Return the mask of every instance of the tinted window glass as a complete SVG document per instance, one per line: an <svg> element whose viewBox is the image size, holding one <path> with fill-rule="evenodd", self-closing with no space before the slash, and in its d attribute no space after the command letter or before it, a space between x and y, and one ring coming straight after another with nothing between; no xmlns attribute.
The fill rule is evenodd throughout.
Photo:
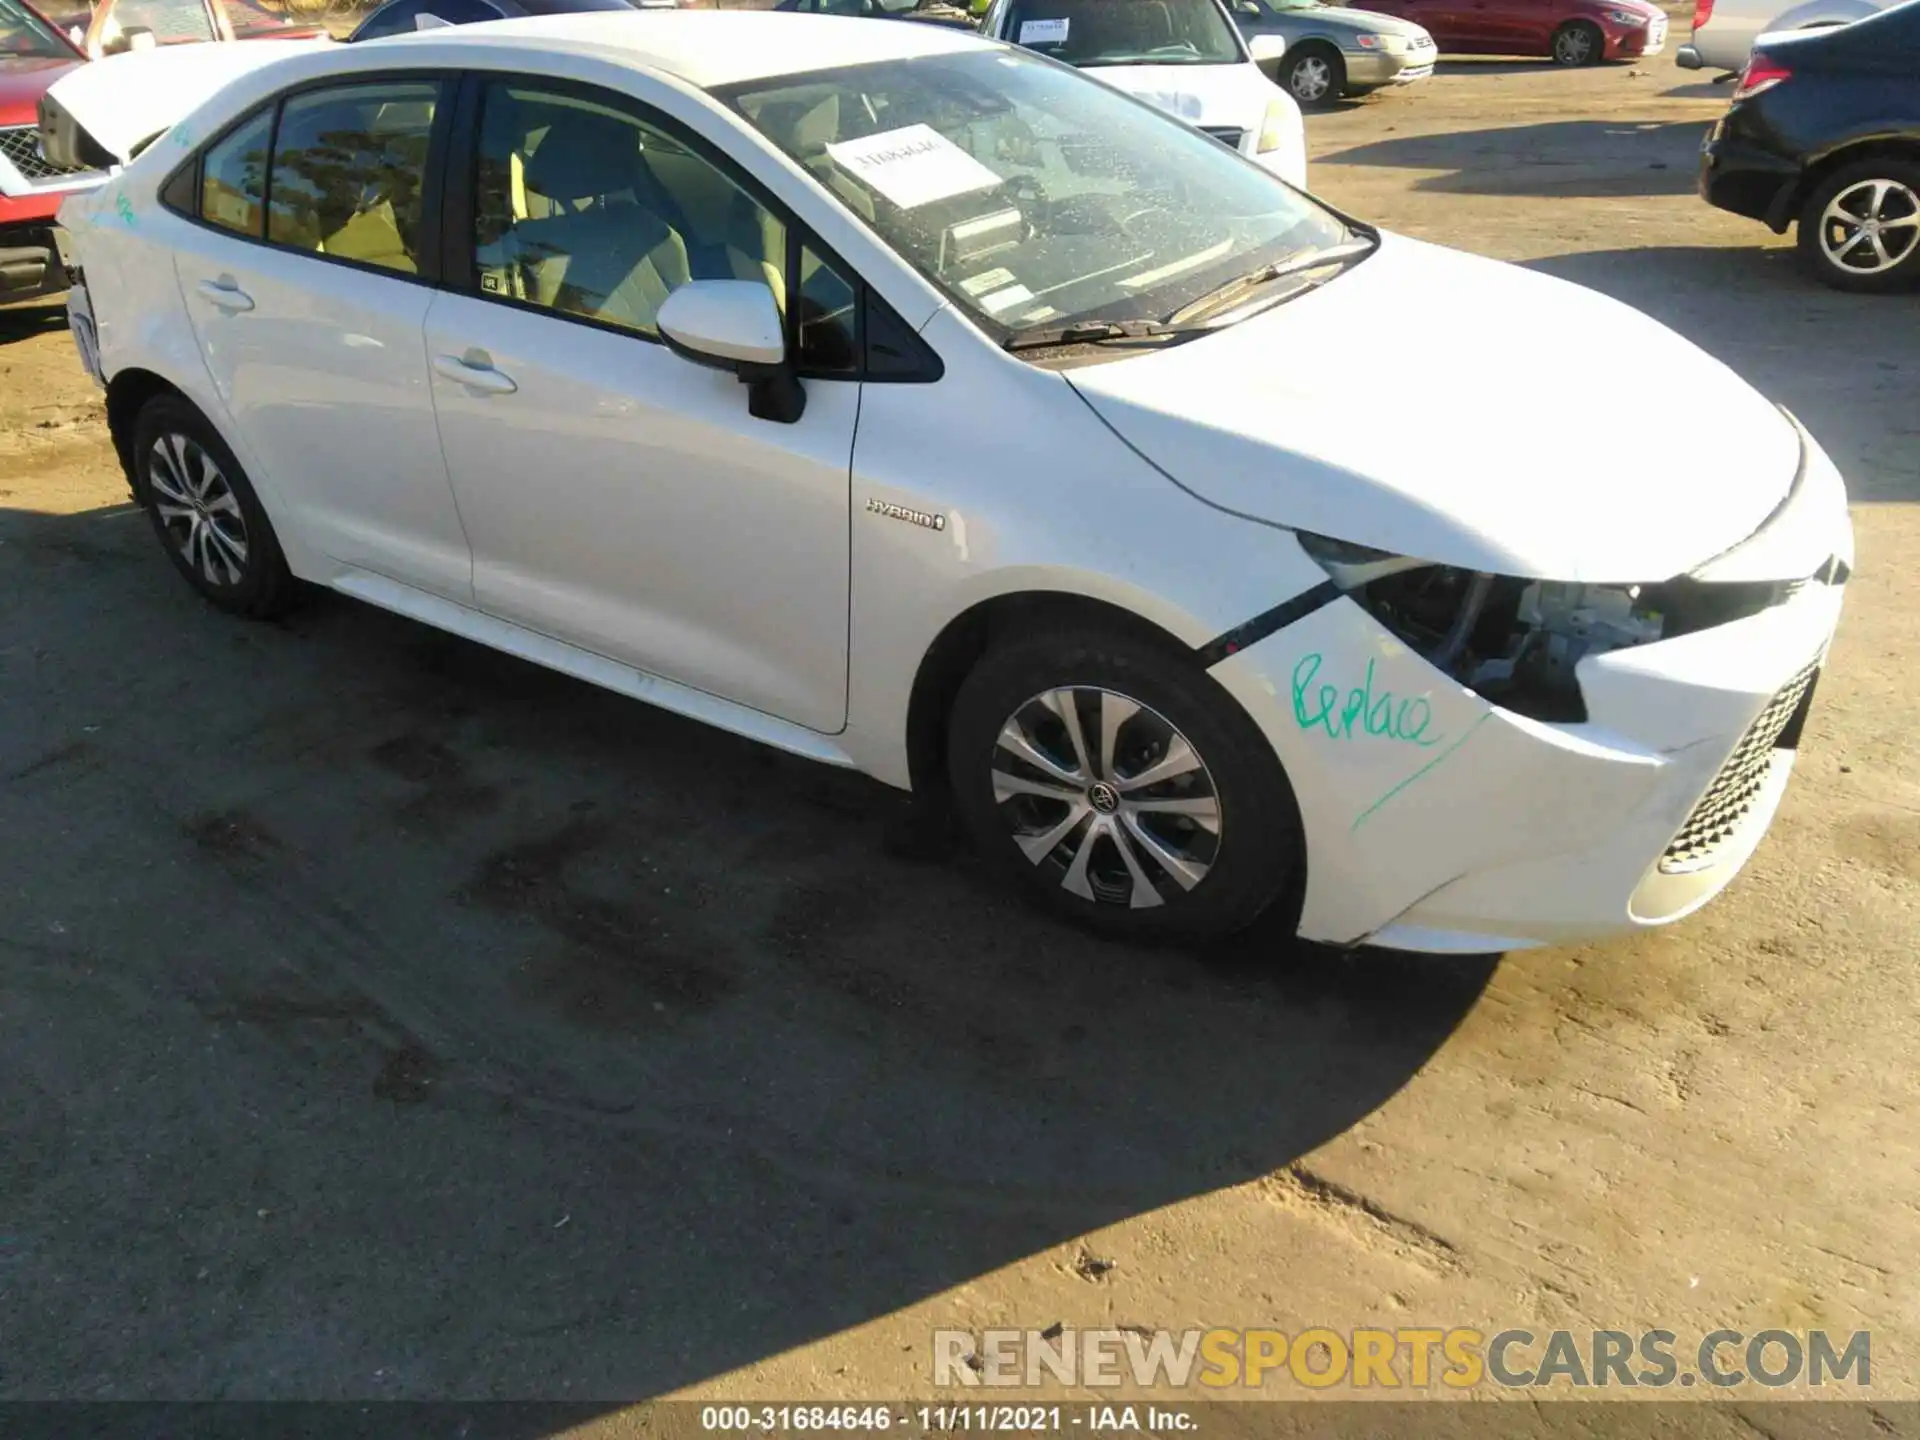
<svg viewBox="0 0 1920 1440"><path fill-rule="evenodd" d="M420 28L421 17L431 17L451 25L464 25L503 18L503 12L484 0L425 0L413 22L412 28Z"/></svg>
<svg viewBox="0 0 1920 1440"><path fill-rule="evenodd" d="M259 239L262 235L263 199L273 113L270 107L247 120L206 151L202 161L199 214L208 223Z"/></svg>
<svg viewBox="0 0 1920 1440"><path fill-rule="evenodd" d="M28 58L73 59L77 53L35 13L12 0L0 0L0 57L20 59Z"/></svg>
<svg viewBox="0 0 1920 1440"><path fill-rule="evenodd" d="M439 87L423 82L390 82L353 86L298 95L285 101L275 142L267 238L274 243L411 274L419 270L424 173Z"/></svg>
<svg viewBox="0 0 1920 1440"><path fill-rule="evenodd" d="M1144 64L1239 64L1243 52L1230 24L1211 0L1013 0L1006 38L1077 66Z"/></svg>
<svg viewBox="0 0 1920 1440"><path fill-rule="evenodd" d="M505 82L490 83L483 104L475 224L475 259L481 290L650 334L665 296L692 277L761 280L783 304L785 235L783 224L704 157L610 99L605 103Z"/></svg>
<svg viewBox="0 0 1920 1440"><path fill-rule="evenodd" d="M415 28L415 20L422 7L422 0L394 0L394 2L378 9L364 20L349 38L353 43L410 31Z"/></svg>
<svg viewBox="0 0 1920 1440"><path fill-rule="evenodd" d="M1022 50L972 49L771 79L721 92L761 131L990 333L1085 320L1162 319L1232 280L1282 260L1292 261L1352 238L1341 221L1264 170L1170 116Z"/></svg>
<svg viewBox="0 0 1920 1440"><path fill-rule="evenodd" d="M857 331L856 327L857 295L853 285L835 268L807 246L800 247L799 295L796 310L797 358L801 368L818 373L852 372L858 368Z"/></svg>
<svg viewBox="0 0 1920 1440"><path fill-rule="evenodd" d="M625 0L519 0L519 9L528 15L543 15L592 11L620 11L635 8Z"/></svg>

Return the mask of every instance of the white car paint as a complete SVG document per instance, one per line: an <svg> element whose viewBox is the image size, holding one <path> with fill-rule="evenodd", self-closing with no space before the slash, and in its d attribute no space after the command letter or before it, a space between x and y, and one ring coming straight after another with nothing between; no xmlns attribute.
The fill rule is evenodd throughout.
<svg viewBox="0 0 1920 1440"><path fill-rule="evenodd" d="M1734 373L1635 308L1546 276L1399 236L1388 236L1377 255L1332 285L1244 322L1208 342L1133 361L1070 372L1073 384L1129 442L1196 494L1229 510L1394 551L1497 573L1628 583L1690 570L1751 534L1786 495L1799 452L1792 424ZM1582 399L1612 392L1623 373L1652 393L1687 393L1698 405L1690 414L1638 407L1632 433L1662 464L1624 462L1620 450L1568 429ZM1411 330L1397 323L1410 293L1423 296L1422 322ZM1354 404L1382 405L1393 423L1356 424ZM1202 464L1190 449L1195 422L1214 433ZM1360 491L1374 494L1362 531L1351 517ZM1696 424L1699 412L1719 416L1710 434ZM1313 363L1275 364L1272 356L1309 356Z"/></svg>
<svg viewBox="0 0 1920 1440"><path fill-rule="evenodd" d="M1251 50L1229 18L1226 24L1242 54L1241 63L1214 65L1106 65L1088 68L1081 72L1200 128L1240 130L1239 151L1301 189L1307 185L1307 158L1302 113L1290 94L1275 84L1260 64L1271 66L1284 54L1285 40L1278 36L1257 36ZM1012 44L1018 37L1007 33L1013 11L1007 0L1000 0L987 11L980 33ZM1268 124L1270 112L1278 112L1283 143L1265 152L1258 149L1261 132Z"/></svg>
<svg viewBox="0 0 1920 1440"><path fill-rule="evenodd" d="M500 72L604 86L702 132L857 274L940 356L943 377L929 385L808 381L799 424L751 419L737 379L631 337L218 233L164 209L156 193L186 149L168 141L65 209L98 331L99 379L160 375L211 418L251 474L295 575L759 740L910 788L909 712L920 665L947 629L995 596L1063 593L1127 611L1194 653L1262 735L1295 788L1308 846L1303 936L1446 952L1539 944L1677 919L1724 887L1766 830L1794 757L1777 749L1746 814L1709 865L1669 875L1655 862L1768 701L1827 652L1853 551L1842 482L1818 445L1710 358L1651 322L1572 285L1387 235L1376 254L1277 309L1169 350L1060 370L1023 362L886 244L872 226L705 91L741 79L963 49L983 42L932 27L688 11L627 22L595 15L483 25L306 53L235 79L186 119L203 136L291 85L396 67ZM1329 582L1294 530L1547 580L1660 581L1680 571L1787 582L1836 566L1747 618L1578 661L1585 721L1529 720L1445 675ZM1515 419L1514 389L1538 402L1626 373L1654 393L1687 393L1715 416L1711 451L1642 405L1628 427L1584 429L1571 447L1545 414ZM1454 319L1369 353L1364 381L1325 348L1412 292ZM1240 627L1315 594L1325 600L1259 634Z"/></svg>
<svg viewBox="0 0 1920 1440"><path fill-rule="evenodd" d="M135 147L164 132L209 95L232 80L276 63L296 53L331 47L334 41L318 39L260 42L170 45L106 56L67 72L47 90L56 111L80 120L93 139L124 164Z"/></svg>

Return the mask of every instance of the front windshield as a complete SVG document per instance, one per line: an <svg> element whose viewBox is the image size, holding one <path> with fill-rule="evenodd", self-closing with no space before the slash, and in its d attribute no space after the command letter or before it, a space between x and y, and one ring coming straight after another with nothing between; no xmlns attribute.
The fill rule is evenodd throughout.
<svg viewBox="0 0 1920 1440"><path fill-rule="evenodd" d="M814 176L988 332L1001 339L1018 330L1098 320L1161 320L1235 278L1351 239L1340 219L1203 133L1067 68L1015 50L971 49L748 83L720 92L751 124Z"/></svg>
<svg viewBox="0 0 1920 1440"><path fill-rule="evenodd" d="M1078 67L1150 64L1238 64L1244 59L1241 44L1229 21L1212 0L1012 0L1003 38Z"/></svg>
<svg viewBox="0 0 1920 1440"><path fill-rule="evenodd" d="M71 60L77 58L74 49L32 11L12 0L0 0L0 59L56 59Z"/></svg>

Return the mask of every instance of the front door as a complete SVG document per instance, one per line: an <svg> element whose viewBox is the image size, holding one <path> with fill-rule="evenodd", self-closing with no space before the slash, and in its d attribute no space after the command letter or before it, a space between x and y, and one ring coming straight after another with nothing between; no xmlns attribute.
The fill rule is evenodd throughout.
<svg viewBox="0 0 1920 1440"><path fill-rule="evenodd" d="M232 421L306 538L330 558L469 604L471 560L442 458L420 337L433 290L421 280L424 174L440 87L431 81L397 80L348 83L286 99L275 139L270 105L209 148L202 161L195 220L168 221L182 294L213 381ZM271 142L271 206L261 204Z"/></svg>
<svg viewBox="0 0 1920 1440"><path fill-rule="evenodd" d="M427 317L426 348L448 469L473 548L476 603L488 613L641 669L828 734L843 728L846 714L851 456L860 387L856 381L808 380L805 414L794 424L752 418L738 378L676 357L659 340L654 318L666 294L693 277L761 280L783 301L788 228L725 169L632 100L540 81L502 78L485 81L480 117L471 288L438 294Z"/></svg>

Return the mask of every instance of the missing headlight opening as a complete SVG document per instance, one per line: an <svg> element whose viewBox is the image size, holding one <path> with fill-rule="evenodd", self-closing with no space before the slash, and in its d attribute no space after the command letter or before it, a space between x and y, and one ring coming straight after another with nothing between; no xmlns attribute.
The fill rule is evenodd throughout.
<svg viewBox="0 0 1920 1440"><path fill-rule="evenodd" d="M1537 720L1566 723L1588 718L1574 671L1583 658L1724 624L1785 601L1807 582L1708 583L1684 577L1649 584L1589 584L1522 579L1434 564L1302 533L1299 541L1345 593L1430 663L1494 704Z"/></svg>

